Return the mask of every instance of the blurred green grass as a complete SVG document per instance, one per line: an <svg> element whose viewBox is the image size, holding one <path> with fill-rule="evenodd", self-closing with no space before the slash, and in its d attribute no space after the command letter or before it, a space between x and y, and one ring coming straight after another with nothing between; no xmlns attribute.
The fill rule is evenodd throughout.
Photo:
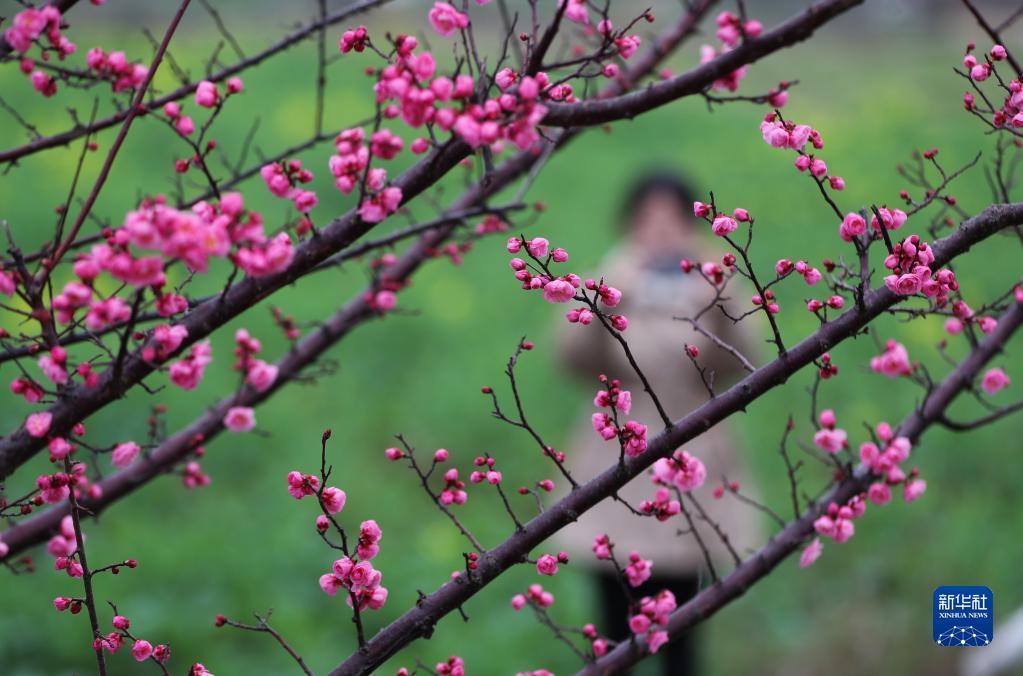
<svg viewBox="0 0 1023 676"><path fill-rule="evenodd" d="M115 601L142 638L172 644L174 672L198 659L219 674L289 672L289 659L266 637L212 627L215 612L245 621L249 613L274 608L274 624L320 673L355 648L347 607L315 585L334 557L312 532L311 505L294 502L283 489L286 471L316 467L320 432L331 426L334 481L348 492L345 524L375 517L385 532L377 564L391 593L385 609L366 615L370 634L458 569L464 544L402 469L385 461L382 451L399 431L425 451L446 446L461 469L483 450L498 456L510 487L552 475L527 438L491 419L479 385L503 387L502 364L523 333L539 345L520 366L527 407L535 423L558 446L594 388L563 376L547 338L561 314L519 292L507 273L501 239L483 240L458 268L442 260L426 266L399 303L416 314L390 317L361 327L328 355L337 368L311 385L293 384L256 412L263 435L224 436L210 444L202 466L214 478L210 488L189 493L174 476L152 483L87 528L92 562L138 557L139 569L99 580L98 596ZM1000 614L1021 604L1018 533L1023 526L1015 472L1019 421L1007 421L966 437L931 431L915 456L930 487L921 502L871 509L849 544L829 547L814 568L800 572L792 560L700 629L705 673L951 673L953 657L930 643L930 594L937 584L984 583L995 591ZM726 204L746 206L759 220L755 262L766 267L782 256L818 261L837 252L834 220L811 183L791 170L791 158L764 145L756 128L764 110L741 103L712 110L694 98L584 136L551 161L529 196L548 206L535 231L570 250L576 270L593 270L618 234L617 206L629 179L650 165L677 167ZM951 72L964 40L952 29L939 37L919 34L869 43L827 30L815 42L775 56L752 68L746 91L760 91L783 79L800 79L785 114L821 129L828 166L849 184L839 203L848 207L895 200L903 184L892 167L913 149L939 146L946 168L964 163L992 143L960 109L961 83ZM452 615L441 622L431 640L417 642L380 671L462 655L472 673L500 673L545 667L561 675L575 670L574 658L527 615L512 613L507 599L537 578L530 568L510 571L464 607L470 624ZM39 552L40 572L0 583L0 659L6 673L23 675L91 671L86 620L52 611L53 596L78 592L78 583L49 571L49 556ZM267 155L303 139L312 122L313 51L306 44L246 75L246 94L228 106L214 133L223 148L237 149L254 116L261 118L259 147ZM264 357L275 358L285 349L269 319L270 302L308 323L332 311L361 287L366 276L356 264L304 280L251 311L214 339L216 360L197 394L166 388L157 399L168 403L171 429L184 424L235 384L229 367L232 330L243 325L264 341ZM843 374L821 387L821 404L836 407L853 440L860 440L861 422L898 421L919 397L915 388L868 373L874 342L862 337L831 351ZM0 182L1 214L27 249L47 238L79 147L31 157ZM801 374L735 419L768 501L784 509L787 487L776 446L788 412L797 416L797 438L809 440L807 374ZM168 189L180 149L163 126L143 118L130 136L96 211L116 226L142 195ZM1002 290L1020 270L1018 249L994 240L958 268L968 301L976 305ZM346 59L331 70L327 124L339 128L369 114L369 80L359 72L366 60ZM144 437L151 398L137 392L88 421L91 440L100 444ZM44 102L10 66L0 73L0 88L27 118L52 131L64 126L62 107L74 99L81 115L89 103L66 93ZM579 565L545 583L556 595L554 616L567 624L596 620L595 597ZM880 337L896 337L938 373L944 372L932 346L943 336L937 319L903 325L888 317L879 323ZM462 514L485 544L494 544L509 533L490 492L474 491ZM352 206L327 181L328 144L301 156L317 174L319 224ZM790 342L812 329L799 286L782 287L785 333ZM287 214L257 180L244 185L245 199L273 225ZM981 169L974 169L954 190L971 213L989 201ZM201 55L214 39L192 29L178 41L178 59L199 73ZM19 424L26 409L6 397L0 415L3 431ZM0 127L0 147L22 142L21 131L6 119ZM15 494L47 465L36 460L11 483ZM121 44L108 27L82 26L98 44ZM112 136L107 132L84 174L87 187ZM696 61L692 45L671 62L677 72ZM458 193L461 175L444 183L442 203ZM132 37L129 58L148 56L146 44ZM129 670L130 656L114 657L114 674ZM4 381L15 377L9 363L0 368ZM366 21L371 31L394 22Z"/></svg>

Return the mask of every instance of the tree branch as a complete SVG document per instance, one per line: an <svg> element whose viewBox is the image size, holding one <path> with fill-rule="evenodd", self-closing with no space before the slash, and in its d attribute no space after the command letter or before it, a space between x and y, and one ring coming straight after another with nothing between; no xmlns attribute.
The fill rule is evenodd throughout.
<svg viewBox="0 0 1023 676"><path fill-rule="evenodd" d="M426 633L442 618L464 603L502 573L526 556L528 552L643 472L659 458L664 457L736 412L743 410L763 394L784 383L795 373L847 338L853 336L888 308L904 299L882 286L865 295L862 308L854 307L834 320L823 324L818 330L791 348L787 353L757 370L714 399L696 408L649 442L645 453L612 466L586 484L580 486L488 552L477 568L477 583L472 585L449 581L374 636L362 650L352 655L331 672L333 676L369 673L404 646ZM934 267L942 266L977 243L1007 227L1023 221L1023 202L1009 205L993 205L964 223L953 234L931 244L935 256Z"/></svg>

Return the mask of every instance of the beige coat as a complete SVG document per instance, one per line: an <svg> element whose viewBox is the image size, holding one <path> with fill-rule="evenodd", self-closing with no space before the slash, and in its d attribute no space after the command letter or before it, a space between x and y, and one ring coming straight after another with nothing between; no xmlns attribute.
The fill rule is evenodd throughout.
<svg viewBox="0 0 1023 676"><path fill-rule="evenodd" d="M685 343L696 345L700 351L699 362L714 371L715 390L721 392L744 373L738 361L698 333L687 323L672 319L677 316L692 316L714 297L709 285L695 273L684 275L675 258L655 267L642 266L636 252L626 247L612 255L600 270L607 282L623 291L623 300L615 311L627 316L630 324L625 334L638 363L673 421L705 402L709 396L692 364L682 351ZM704 565L704 557L690 534L678 536L677 531L688 526L682 513L663 522L631 514L624 505L608 499L591 509L558 535L558 544L572 555L573 561L596 564L591 548L594 537L606 532L615 544L619 561L625 561L632 549L655 562L654 573L690 573ZM694 492L697 499L729 537L741 557L760 544L758 513L729 494L717 500L711 495L723 475L740 482L743 494L756 495L727 424L717 426L681 447L702 460L707 468L707 482ZM632 393L632 409L628 418L648 425L650 438L664 428L656 409L616 341L596 322L589 326L566 324L558 337L563 358L573 370L593 384L594 393L601 387L597 378L600 373L619 379ZM615 463L620 453L616 440L605 441L594 431L590 419L596 408L589 406L581 414L578 429L567 450L569 471L582 484ZM735 326L715 307L700 323L751 357L744 329L754 319ZM645 499L652 499L656 489L646 472L625 486L619 494L635 508ZM698 530L716 560L727 561L727 553L712 530L694 515Z"/></svg>

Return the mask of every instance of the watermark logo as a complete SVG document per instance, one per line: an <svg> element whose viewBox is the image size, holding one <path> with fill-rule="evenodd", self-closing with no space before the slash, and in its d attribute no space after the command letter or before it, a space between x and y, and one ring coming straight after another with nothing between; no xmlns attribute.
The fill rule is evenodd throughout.
<svg viewBox="0 0 1023 676"><path fill-rule="evenodd" d="M935 589L933 595L933 639L937 645L949 647L982 647L988 645L993 639L993 593L987 586L942 586Z"/></svg>

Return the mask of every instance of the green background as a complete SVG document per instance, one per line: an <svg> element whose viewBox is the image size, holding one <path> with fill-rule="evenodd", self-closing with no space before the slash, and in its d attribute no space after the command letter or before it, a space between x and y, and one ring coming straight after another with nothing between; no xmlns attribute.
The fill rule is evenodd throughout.
<svg viewBox="0 0 1023 676"><path fill-rule="evenodd" d="M225 435L210 444L203 465L214 481L206 490L186 491L175 476L155 481L87 527L89 558L96 564L135 556L140 568L98 581L98 596L116 602L139 636L173 646L172 672L200 660L217 674L288 673L295 667L269 637L212 627L218 611L241 621L272 606L274 623L319 674L354 649L354 633L344 601L324 595L315 582L334 558L311 529L313 504L295 502L284 489L287 470L317 468L320 432L333 427L334 482L348 492L345 525L374 517L385 532L376 564L391 595L386 607L366 615L371 634L459 568L464 544L401 466L387 462L382 453L399 431L425 452L444 446L466 475L476 454L495 454L510 487L553 475L527 436L492 419L480 384L503 388L502 365L524 333L538 345L521 363L521 382L532 421L555 446L564 445L576 415L589 405L593 386L572 380L558 363L549 338L562 312L517 290L500 237L481 240L460 267L441 259L427 265L398 300L405 313L363 325L327 355L330 371L311 384L292 384L257 411L260 434ZM959 654L930 644L930 592L940 584L985 584L994 590L1000 620L1023 601L1019 578L1021 515L1016 466L1021 422L1011 419L964 437L933 430L913 455L930 487L922 500L869 509L849 544L827 544L818 564L801 572L793 559L699 629L704 673L953 673ZM906 186L894 168L914 150L938 146L945 168L956 168L981 150L989 161L994 140L962 108L963 81L953 73L967 39L989 46L953 3L944 18L926 18L893 4L853 11L815 40L754 65L742 90L760 93L783 79L799 79L785 115L820 129L829 168L848 182L838 202L846 209L889 202ZM629 180L650 166L677 167L727 205L746 206L758 219L754 261L765 270L780 256L819 262L842 253L833 217L809 180L792 170L792 156L764 145L757 128L764 109L743 102L712 109L695 97L606 129L593 129L549 162L528 197L548 207L532 231L568 249L580 274L594 269L619 235L618 207ZM155 399L138 391L88 420L89 438L97 446L145 437L149 406L167 402L170 429L184 424L236 385L230 357L233 329L244 326L264 342L263 358L276 359L285 348L267 310L271 303L309 324L331 312L365 284L365 269L358 262L302 281L248 312L213 339L215 359L197 393L167 387ZM513 613L507 600L538 578L530 566L511 570L465 606L469 624L452 615L441 622L431 640L414 643L380 671L462 655L471 673L503 673L546 667L561 675L578 667L572 655L527 613ZM79 583L51 570L51 558L40 550L36 575L0 578L0 671L16 675L91 672L87 617L53 612L52 597L80 592ZM260 118L258 149L269 155L304 139L312 126L315 52L310 41L244 75L246 93L227 105L213 135L233 157L254 117ZM821 404L835 407L855 444L863 439L862 423L901 419L919 399L919 388L869 372L874 340L864 336L831 351L842 375L822 385ZM48 238L80 147L76 145L30 157L0 180L0 211L26 250ZM785 514L788 487L776 446L788 413L798 419L794 440L810 442L808 371L754 404L734 421L767 500ZM143 118L134 126L95 212L116 226L142 195L167 191L183 147L164 126ZM172 2L124 8L76 7L71 37L83 53L93 45L125 49L132 60L151 56L138 26L162 33ZM1004 290L1020 273L1018 241L996 237L958 267L967 301L976 306ZM87 116L92 94L63 89L55 99L42 100L12 64L0 69L2 97L46 133L66 127L68 105ZM360 70L378 61L364 54L331 65L326 127L337 130L371 114L371 82ZM225 12L248 53L260 48L306 11L226 3ZM594 592L582 566L570 566L543 584L556 594L553 617L568 625L597 620ZM938 318L905 325L888 316L877 323L879 338L896 337L937 376L948 370L933 348L944 335ZM218 38L198 5L180 28L172 54L196 78ZM458 512L485 544L494 545L510 532L492 490L470 489L470 502ZM300 156L317 175L317 224L347 210L353 203L330 186L327 144ZM813 329L801 284L781 286L782 326L789 343ZM428 3L420 1L364 20L374 36L389 30L420 31ZM271 226L292 214L257 179L242 187L247 204L262 211ZM970 214L990 202L990 194L979 166L952 190ZM7 395L0 409L3 431L19 426L27 409ZM10 482L10 494L20 494L48 464L37 458ZM26 139L9 117L0 117L0 147L12 147ZM83 186L89 186L113 134L107 131L85 168ZM669 62L676 73L696 63L699 37ZM466 177L457 169L435 196L441 204L456 196ZM138 669L126 651L110 660L113 674ZM1017 358L1011 352L997 360L1018 381ZM752 3L753 15L773 17L784 12ZM448 43L428 35L438 55L448 53ZM1016 383L995 401L1011 402L1020 390ZM961 401L956 413L965 419L978 407ZM521 514L530 514L530 501L513 496ZM161 70L159 88L173 87L169 71ZM808 491L827 480L807 472ZM423 220L432 212L420 202L412 213ZM14 317L0 314L0 325L16 330ZM17 373L4 363L0 376L6 383ZM952 341L951 354L965 354L962 339ZM491 21L495 6L473 11ZM335 46L341 27L329 32L328 44ZM217 289L199 280L192 292ZM186 112L206 119L190 100ZM379 232L404 224L393 218ZM919 218L906 231L923 231Z"/></svg>

